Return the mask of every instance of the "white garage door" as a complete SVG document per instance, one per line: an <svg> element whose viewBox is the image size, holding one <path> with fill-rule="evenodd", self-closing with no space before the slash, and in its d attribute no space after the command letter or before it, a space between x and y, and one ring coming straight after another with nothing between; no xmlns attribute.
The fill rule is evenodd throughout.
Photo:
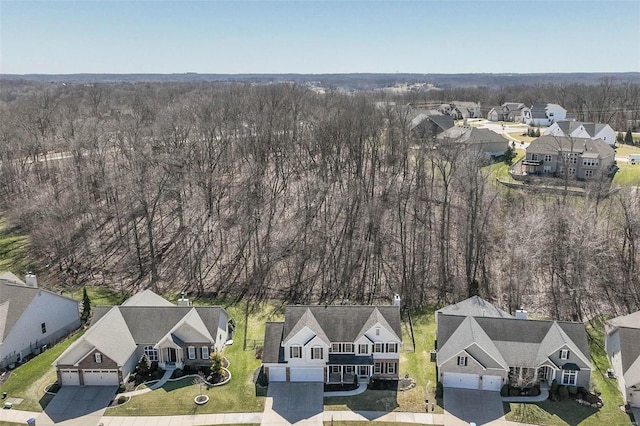
<svg viewBox="0 0 640 426"><path fill-rule="evenodd" d="M324 382L324 367L319 367L315 368L290 368L290 382Z"/></svg>
<svg viewBox="0 0 640 426"><path fill-rule="evenodd" d="M119 383L118 373L117 370L83 370L84 385L89 386L110 386L114 385L118 387Z"/></svg>
<svg viewBox="0 0 640 426"><path fill-rule="evenodd" d="M284 367L269 367L269 381L272 382L282 382L286 381L286 368Z"/></svg>
<svg viewBox="0 0 640 426"><path fill-rule="evenodd" d="M445 372L443 378L443 386L446 387L456 388L473 389L478 389L479 385L479 376L476 374L452 373Z"/></svg>
<svg viewBox="0 0 640 426"><path fill-rule="evenodd" d="M502 379L500 376L484 375L482 377L482 389L492 391L500 391L502 386Z"/></svg>
<svg viewBox="0 0 640 426"><path fill-rule="evenodd" d="M62 387L63 386L75 386L79 385L79 375L78 370L60 370L61 374Z"/></svg>
<svg viewBox="0 0 640 426"><path fill-rule="evenodd" d="M632 391L628 402L630 406L636 407L640 407L640 390L634 390L636 391Z"/></svg>

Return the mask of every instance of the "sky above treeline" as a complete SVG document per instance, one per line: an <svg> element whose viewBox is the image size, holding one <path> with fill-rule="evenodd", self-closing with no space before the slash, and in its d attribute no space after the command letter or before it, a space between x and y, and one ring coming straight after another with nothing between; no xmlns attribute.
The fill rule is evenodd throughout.
<svg viewBox="0 0 640 426"><path fill-rule="evenodd" d="M357 73L539 73L562 72L619 72L640 71L640 0L614 1L564 0L458 1L454 0L426 1L113 1L90 0L79 1L0 1L0 74L130 73Z"/></svg>

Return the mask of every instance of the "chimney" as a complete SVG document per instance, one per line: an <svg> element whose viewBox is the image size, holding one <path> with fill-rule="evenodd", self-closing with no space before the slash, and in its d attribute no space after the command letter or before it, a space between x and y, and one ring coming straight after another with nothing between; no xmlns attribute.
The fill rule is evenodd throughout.
<svg viewBox="0 0 640 426"><path fill-rule="evenodd" d="M516 319L520 319L525 320L527 319L527 311L523 309L520 309L516 310L516 316L515 314Z"/></svg>
<svg viewBox="0 0 640 426"><path fill-rule="evenodd" d="M27 286L30 287L34 288L38 288L38 285L36 275L30 272L28 272L25 276L25 281Z"/></svg>
<svg viewBox="0 0 640 426"><path fill-rule="evenodd" d="M181 293L181 295L179 299L178 300L178 306L191 306L191 304L188 298L187 299L184 293Z"/></svg>
<svg viewBox="0 0 640 426"><path fill-rule="evenodd" d="M399 294L395 293L393 297L393 306L401 307L400 306L400 304L401 300Z"/></svg>

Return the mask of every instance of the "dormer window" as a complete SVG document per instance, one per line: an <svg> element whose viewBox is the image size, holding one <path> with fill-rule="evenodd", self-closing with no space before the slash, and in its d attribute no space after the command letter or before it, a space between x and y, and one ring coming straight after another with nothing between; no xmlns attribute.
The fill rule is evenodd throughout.
<svg viewBox="0 0 640 426"><path fill-rule="evenodd" d="M102 363L102 357L101 353L94 353L94 359L95 363L99 364Z"/></svg>
<svg viewBox="0 0 640 426"><path fill-rule="evenodd" d="M565 349L564 349L560 351L560 359L563 360L568 360L570 355L570 354L569 350Z"/></svg>

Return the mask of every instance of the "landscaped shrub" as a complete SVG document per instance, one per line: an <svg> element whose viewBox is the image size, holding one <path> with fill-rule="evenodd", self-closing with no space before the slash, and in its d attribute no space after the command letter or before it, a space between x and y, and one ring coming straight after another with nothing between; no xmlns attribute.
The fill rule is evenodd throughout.
<svg viewBox="0 0 640 426"><path fill-rule="evenodd" d="M173 378L179 378L185 375L182 369L177 369L173 372L172 377Z"/></svg>
<svg viewBox="0 0 640 426"><path fill-rule="evenodd" d="M436 393L435 391L436 398L442 398L443 396L443 385L441 382L437 382L436 387Z"/></svg>
<svg viewBox="0 0 640 426"><path fill-rule="evenodd" d="M553 379L550 389L550 394L556 396L558 395L558 389L559 387L556 379Z"/></svg>
<svg viewBox="0 0 640 426"><path fill-rule="evenodd" d="M530 396L538 396L542 393L541 392L539 384L535 384L533 388L529 389L528 394Z"/></svg>
<svg viewBox="0 0 640 426"><path fill-rule="evenodd" d="M509 390L509 396L520 396L521 392L521 390L517 388L513 387L512 386Z"/></svg>
<svg viewBox="0 0 640 426"><path fill-rule="evenodd" d="M577 395L577 387L575 386L571 386L571 384L568 388L569 395L573 396Z"/></svg>
<svg viewBox="0 0 640 426"><path fill-rule="evenodd" d="M595 393L588 392L586 395L585 400L591 404L594 404L598 402L599 398Z"/></svg>
<svg viewBox="0 0 640 426"><path fill-rule="evenodd" d="M119 398L118 396L117 403L118 405L122 404L126 402L127 402L127 397L122 395Z"/></svg>
<svg viewBox="0 0 640 426"><path fill-rule="evenodd" d="M505 397L509 396L510 386L509 384L504 384L506 385L503 385L500 391L500 393L501 397Z"/></svg>
<svg viewBox="0 0 640 426"><path fill-rule="evenodd" d="M567 400L569 397L569 391L567 387L568 386L559 386L558 389L558 395L561 401Z"/></svg>
<svg viewBox="0 0 640 426"><path fill-rule="evenodd" d="M224 359L221 353L215 352L210 355L210 364L211 378L216 382L220 381L223 375L223 369Z"/></svg>

